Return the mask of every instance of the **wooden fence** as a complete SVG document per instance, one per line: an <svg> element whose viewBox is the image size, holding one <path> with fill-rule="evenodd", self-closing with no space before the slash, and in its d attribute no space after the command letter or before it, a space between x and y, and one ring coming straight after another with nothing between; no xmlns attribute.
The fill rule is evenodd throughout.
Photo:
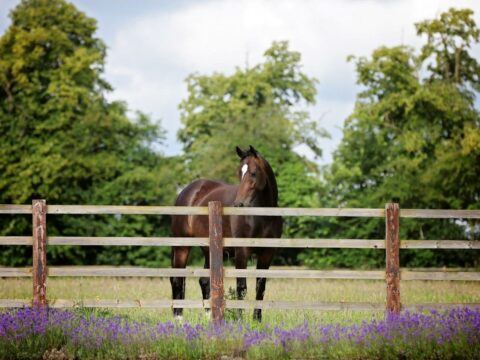
<svg viewBox="0 0 480 360"><path fill-rule="evenodd" d="M32 205L0 205L0 214L32 214L33 236L0 236L0 245L24 245L33 247L33 266L29 268L0 268L0 277L33 277L33 300L0 299L0 307L45 306L60 308L81 306L85 307L148 308L211 308L213 320L217 321L223 318L224 308L268 308L338 310L384 310L397 313L403 309L411 309L480 304L416 304L402 305L400 297L400 280L449 280L480 281L480 272L450 271L418 271L400 270L399 249L480 249L480 240L399 240L400 218L445 218L480 219L480 210L438 210L400 209L398 204L390 203L383 209L355 209L349 208L327 209L299 208L244 208L222 207L220 202L211 202L208 207L111 206L81 205L47 205L45 200L34 200ZM168 277L172 276L199 277L210 277L212 282L210 300L84 300L58 299L47 301L46 276L123 276ZM311 279L373 279L386 281L386 303L310 302L224 300L224 277L306 278ZM90 214L209 215L210 238L140 237L77 237L47 236L47 214ZM385 218L386 230L385 239L370 240L352 239L304 239L224 238L222 232L222 215L257 216L319 216L342 217L368 217ZM228 247L248 246L252 247L303 248L353 248L386 249L386 271L328 270L240 270L223 268L223 246ZM124 267L73 266L64 267L47 266L46 250L47 246L72 245L99 245L120 246L124 245L147 246L175 246L182 245L210 247L211 269L188 268L184 269Z"/></svg>

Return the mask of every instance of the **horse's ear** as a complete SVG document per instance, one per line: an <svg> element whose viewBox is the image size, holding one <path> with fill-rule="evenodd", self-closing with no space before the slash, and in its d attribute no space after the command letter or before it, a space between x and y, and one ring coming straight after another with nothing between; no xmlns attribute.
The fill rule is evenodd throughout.
<svg viewBox="0 0 480 360"><path fill-rule="evenodd" d="M245 152L237 146L236 147L236 151L239 157L242 159L246 156Z"/></svg>
<svg viewBox="0 0 480 360"><path fill-rule="evenodd" d="M250 145L250 151L256 158L257 156L257 151L254 149L252 145Z"/></svg>

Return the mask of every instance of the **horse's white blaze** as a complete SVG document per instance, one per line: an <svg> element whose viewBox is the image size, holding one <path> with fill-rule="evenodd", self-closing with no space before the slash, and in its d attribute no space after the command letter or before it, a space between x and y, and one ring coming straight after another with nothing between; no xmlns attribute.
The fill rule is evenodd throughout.
<svg viewBox="0 0 480 360"><path fill-rule="evenodd" d="M248 164L244 164L241 169L242 173L242 180L245 175L248 169Z"/></svg>

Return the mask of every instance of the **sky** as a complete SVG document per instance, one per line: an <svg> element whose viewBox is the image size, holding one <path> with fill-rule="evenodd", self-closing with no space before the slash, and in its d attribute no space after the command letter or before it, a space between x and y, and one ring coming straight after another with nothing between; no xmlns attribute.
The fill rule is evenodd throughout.
<svg viewBox="0 0 480 360"><path fill-rule="evenodd" d="M203 1L103 0L72 0L76 7L98 21L98 36L106 42L108 49L104 78L115 87L108 99L126 101L131 111L139 110L148 114L167 130L167 138L161 150L168 156L181 153L181 145L175 138L180 125L178 105L187 95L185 79L190 73L208 74L219 72L230 74L238 67L252 66L262 61L264 52L275 40L289 40L291 49L302 53L303 72L319 80L316 105L304 109L331 134L331 139L321 139L320 144L324 152L323 158L318 160L319 164L331 163L331 155L341 139L343 122L353 110L356 95L360 89L356 83L354 64L346 60L348 55L369 56L373 50L381 46L410 45L418 49L423 40L415 35L414 22L433 18L451 7L462 8L467 7L475 10L475 20L480 26L480 0L340 0L336 1L280 0L207 0ZM20 1L15 0L0 0L0 34L9 26L8 12ZM302 154L310 155L303 145L295 149ZM472 50L480 59L480 46ZM238 144L245 147L250 144Z"/></svg>

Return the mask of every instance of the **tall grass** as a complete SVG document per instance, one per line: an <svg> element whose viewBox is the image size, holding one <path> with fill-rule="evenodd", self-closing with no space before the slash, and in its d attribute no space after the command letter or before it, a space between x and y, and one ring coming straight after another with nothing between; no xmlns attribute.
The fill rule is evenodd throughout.
<svg viewBox="0 0 480 360"><path fill-rule="evenodd" d="M161 278L110 278L92 277L78 278L48 278L47 291L49 300L60 299L142 299L146 300L171 298L170 280ZM310 279L268 279L264 300L313 301L338 302L336 301L384 303L386 295L385 282L375 280L332 280ZM455 281L402 281L401 286L401 299L403 304L424 303L480 303L480 283ZM265 324L294 326L301 325L304 320L318 322L356 323L366 320L383 318L383 311L338 311L330 312L310 310L276 310L272 309L263 311L263 320ZM31 279L23 278L0 278L0 299L31 299L32 293ZM150 310L142 309L111 309L108 313L125 315L134 320L153 319L157 321L167 321L172 319L171 309ZM186 299L201 299L201 293L197 278L187 278L186 291ZM203 311L198 309L185 309L185 318L193 322L203 321L205 317ZM248 279L247 301L255 299L255 279ZM226 278L225 288L235 288L235 279ZM252 312L247 310L244 314L244 321L250 321Z"/></svg>

